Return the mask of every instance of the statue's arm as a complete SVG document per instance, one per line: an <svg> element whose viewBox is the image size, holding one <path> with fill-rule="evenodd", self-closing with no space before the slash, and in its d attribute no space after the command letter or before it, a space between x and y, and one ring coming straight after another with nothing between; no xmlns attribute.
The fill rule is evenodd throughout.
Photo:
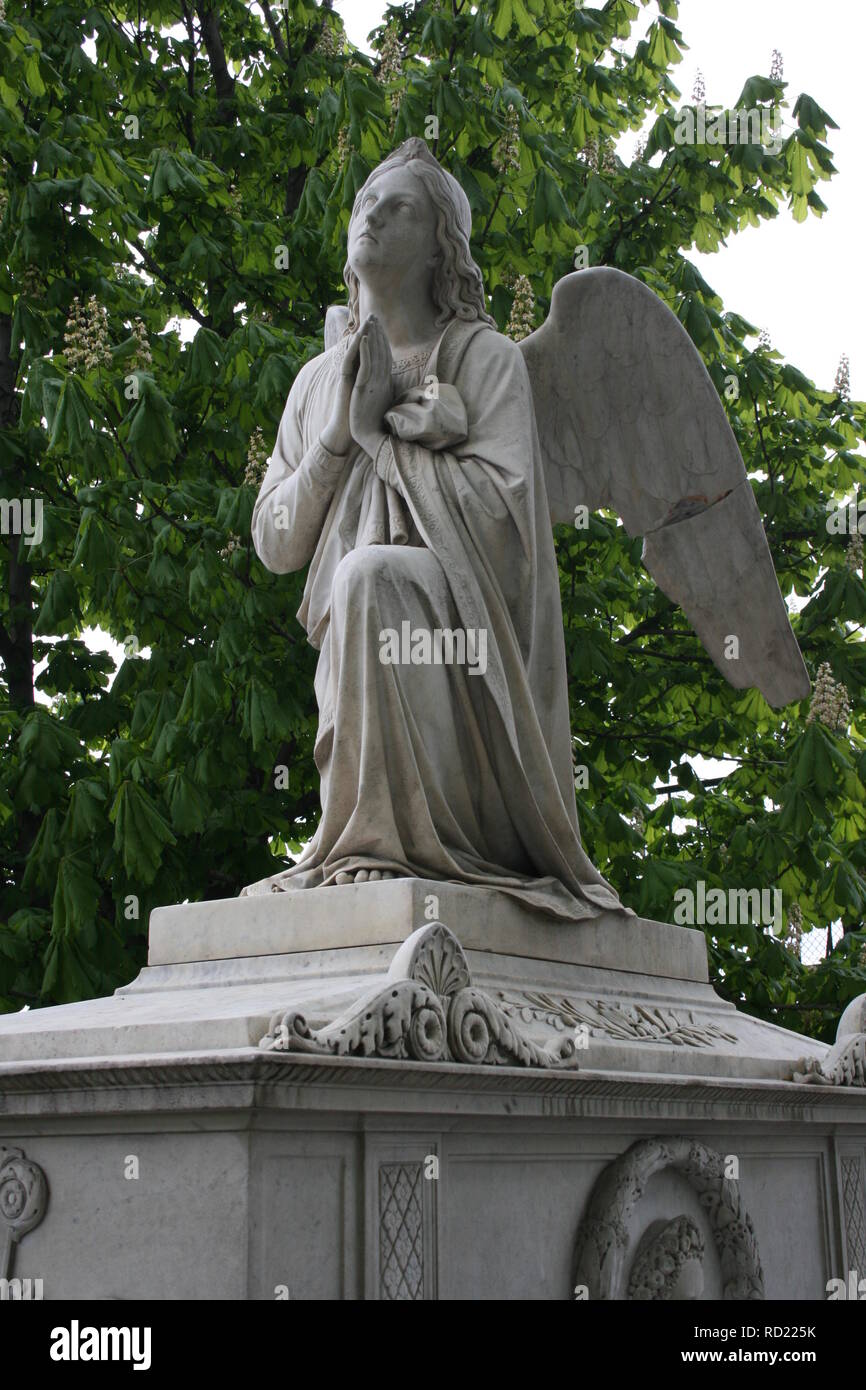
<svg viewBox="0 0 866 1390"><path fill-rule="evenodd" d="M463 499L474 493L480 505L499 514L501 488L524 490L528 483L533 445L533 406L527 371L517 345L497 333L479 333L468 347L453 386L441 384L439 398L427 401L419 390L409 409L399 406L385 417L390 431L380 435L372 455L375 470L383 480L405 497L406 486L404 460L410 450L424 459L423 474L429 485L448 486L455 476L455 460Z"/></svg>
<svg viewBox="0 0 866 1390"><path fill-rule="evenodd" d="M343 473L349 455L332 453L318 439L305 451L301 421L302 404L309 380L305 367L293 385L282 418L275 447L253 512L252 537L256 552L264 565L274 573L289 573L302 569L312 558L336 487Z"/></svg>

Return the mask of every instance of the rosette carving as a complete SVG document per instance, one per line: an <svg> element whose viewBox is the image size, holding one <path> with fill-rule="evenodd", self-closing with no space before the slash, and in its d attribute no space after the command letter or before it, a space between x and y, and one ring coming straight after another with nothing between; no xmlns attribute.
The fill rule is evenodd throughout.
<svg viewBox="0 0 866 1390"><path fill-rule="evenodd" d="M495 1064L546 1067L560 1066L574 1056L573 1041L562 1037L549 1049L536 1045L490 996L472 986L468 965L458 939L438 921L417 929L398 950L390 966L387 985L369 991L336 1019L318 1028L311 1028L302 1014L294 1010L275 1014L260 1045L267 1050L433 1062L450 1061L479 1065Z"/></svg>
<svg viewBox="0 0 866 1390"><path fill-rule="evenodd" d="M14 1246L43 1220L48 1202L48 1187L44 1172L40 1166L27 1158L22 1149L0 1146L0 1278L7 1278L10 1273Z"/></svg>

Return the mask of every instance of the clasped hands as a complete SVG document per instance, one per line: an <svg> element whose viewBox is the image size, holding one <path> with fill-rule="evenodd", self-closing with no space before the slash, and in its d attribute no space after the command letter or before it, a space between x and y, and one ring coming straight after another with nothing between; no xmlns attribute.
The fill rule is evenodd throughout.
<svg viewBox="0 0 866 1390"><path fill-rule="evenodd" d="M393 401L391 350L384 330L376 315L367 316L350 340L342 360L336 396L331 416L321 435L321 443L329 452L339 455L347 454L355 441L371 458L375 458L385 435L383 416Z"/></svg>

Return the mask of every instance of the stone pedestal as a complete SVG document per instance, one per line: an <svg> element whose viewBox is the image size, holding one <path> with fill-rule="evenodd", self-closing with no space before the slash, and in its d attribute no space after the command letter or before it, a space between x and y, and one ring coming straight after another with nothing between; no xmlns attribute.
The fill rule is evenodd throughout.
<svg viewBox="0 0 866 1390"><path fill-rule="evenodd" d="M850 1007L835 1050L740 1014L711 991L702 933L634 918L557 925L499 894L440 883L396 880L162 909L151 920L149 964L136 981L108 999L0 1018L0 1191L8 1230L1 1276L40 1280L47 1299L570 1298L824 1298L829 1279L866 1278L866 1091L862 1087L863 1000Z"/></svg>

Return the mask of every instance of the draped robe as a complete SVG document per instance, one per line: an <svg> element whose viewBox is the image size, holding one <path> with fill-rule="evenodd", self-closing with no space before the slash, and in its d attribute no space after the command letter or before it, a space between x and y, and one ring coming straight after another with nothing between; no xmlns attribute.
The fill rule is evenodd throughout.
<svg viewBox="0 0 866 1390"><path fill-rule="evenodd" d="M451 319L431 355L394 363L394 405L384 418L389 434L373 460L356 444L347 456L332 456L318 441L331 413L345 339L301 368L291 390L251 523L255 548L264 565L278 574L309 567L299 618L319 656L315 683L320 719L314 755L321 779L322 821L294 867L245 889L246 894L332 884L340 871L371 870L485 886L506 892L560 919L590 918L605 910L627 911L581 847L575 801L559 581L528 374L518 346L483 323ZM458 664L388 664L380 658L384 630L400 632L407 620L411 631L458 630L486 633L486 670Z"/></svg>

